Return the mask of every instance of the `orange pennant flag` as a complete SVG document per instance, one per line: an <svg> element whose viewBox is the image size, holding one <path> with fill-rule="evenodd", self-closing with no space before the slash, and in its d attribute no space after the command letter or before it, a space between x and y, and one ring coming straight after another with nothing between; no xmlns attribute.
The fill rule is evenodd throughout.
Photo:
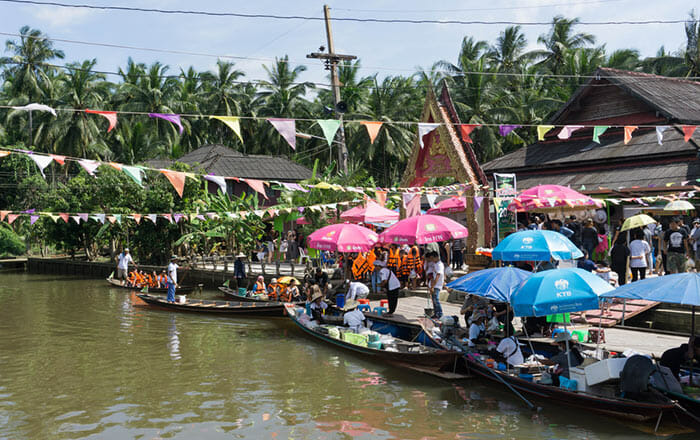
<svg viewBox="0 0 700 440"><path fill-rule="evenodd" d="M244 179L245 182L253 189L265 197L265 199L268 199L268 196L266 195L265 186L265 182L260 180L252 179Z"/></svg>
<svg viewBox="0 0 700 440"><path fill-rule="evenodd" d="M3 157L5 157L11 154L11 152L10 151L0 150L0 158Z"/></svg>
<svg viewBox="0 0 700 440"><path fill-rule="evenodd" d="M624 129L624 145L628 144L632 137L632 132L633 132L639 127L635 126L625 126Z"/></svg>
<svg viewBox="0 0 700 440"><path fill-rule="evenodd" d="M19 214L8 214L7 218L8 224L12 224L19 216Z"/></svg>
<svg viewBox="0 0 700 440"><path fill-rule="evenodd" d="M119 171L123 170L122 169L122 164L113 162L109 162L108 165L109 165L115 169Z"/></svg>
<svg viewBox="0 0 700 440"><path fill-rule="evenodd" d="M377 201L380 206L385 207L386 203L387 193L387 191L376 190L375 193Z"/></svg>
<svg viewBox="0 0 700 440"><path fill-rule="evenodd" d="M682 128L684 135L684 139L687 143L690 139L695 130L696 130L697 126L693 125L691 126L684 125L686 126L682 126Z"/></svg>
<svg viewBox="0 0 700 440"><path fill-rule="evenodd" d="M185 184L186 175L184 172L172 171L174 170L161 169L160 171L165 175L173 186L180 197L182 198Z"/></svg>
<svg viewBox="0 0 700 440"><path fill-rule="evenodd" d="M48 155L55 161L62 165L65 165L65 162L66 156L50 154Z"/></svg>
<svg viewBox="0 0 700 440"><path fill-rule="evenodd" d="M59 213L59 217L64 220L65 223L68 223L69 221L69 214L67 213Z"/></svg>
<svg viewBox="0 0 700 440"><path fill-rule="evenodd" d="M366 128L372 144L373 144L376 138L383 123L382 122L372 121L363 121L360 123L366 127Z"/></svg>
<svg viewBox="0 0 700 440"><path fill-rule="evenodd" d="M109 124L107 132L109 133L117 124L117 113L113 111L101 111L86 109L85 112L88 113L97 114L102 116L108 120Z"/></svg>
<svg viewBox="0 0 700 440"><path fill-rule="evenodd" d="M474 129L480 126L480 124L461 124L460 127L459 125L460 129L461 136L465 143L473 143L473 141L470 136Z"/></svg>
<svg viewBox="0 0 700 440"><path fill-rule="evenodd" d="M11 211L1 210L0 213L0 222L4 220L5 218Z"/></svg>
<svg viewBox="0 0 700 440"><path fill-rule="evenodd" d="M133 219L135 220L137 224L141 224L140 223L142 216L141 214L132 214Z"/></svg>

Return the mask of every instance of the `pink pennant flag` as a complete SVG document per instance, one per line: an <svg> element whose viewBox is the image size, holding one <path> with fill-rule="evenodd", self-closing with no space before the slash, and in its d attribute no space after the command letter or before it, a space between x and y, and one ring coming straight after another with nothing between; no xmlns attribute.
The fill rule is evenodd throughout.
<svg viewBox="0 0 700 440"><path fill-rule="evenodd" d="M179 223L179 222L184 216L183 214L177 213L175 214L173 214L174 221L175 223Z"/></svg>
<svg viewBox="0 0 700 440"><path fill-rule="evenodd" d="M359 123L366 128L372 144L373 144L378 134L383 123L375 121L363 121Z"/></svg>
<svg viewBox="0 0 700 440"><path fill-rule="evenodd" d="M109 133L117 124L117 113L113 111L101 111L86 109L85 111L86 113L97 114L104 117L109 121L109 126L107 132Z"/></svg>
<svg viewBox="0 0 700 440"><path fill-rule="evenodd" d="M68 213L59 213L59 217L66 223L68 223L70 217Z"/></svg>
<svg viewBox="0 0 700 440"><path fill-rule="evenodd" d="M639 127L636 126L625 126L624 129L624 143L625 145L629 143L632 137L632 133Z"/></svg>
<svg viewBox="0 0 700 440"><path fill-rule="evenodd" d="M100 162L84 159L79 161L78 162L85 171L90 175L94 177L95 175L95 170L100 166Z"/></svg>
<svg viewBox="0 0 700 440"><path fill-rule="evenodd" d="M474 199L474 212L478 211L483 201L484 197L480 196L475 196Z"/></svg>
<svg viewBox="0 0 700 440"><path fill-rule="evenodd" d="M296 136L295 121L294 119L274 118L268 118L267 121L271 123L280 134L288 143L295 151L296 148Z"/></svg>
<svg viewBox="0 0 700 440"><path fill-rule="evenodd" d="M162 214L162 217L166 219L169 223L173 223L173 219L171 214Z"/></svg>
<svg viewBox="0 0 700 440"><path fill-rule="evenodd" d="M268 199L268 196L266 195L265 186L265 182L264 182L260 180L252 179L243 179L252 189L264 196L265 199Z"/></svg>
<svg viewBox="0 0 700 440"><path fill-rule="evenodd" d="M107 216L107 220L112 224L114 224L116 220L116 217L109 215L111 216Z"/></svg>
<svg viewBox="0 0 700 440"><path fill-rule="evenodd" d="M0 210L0 222L4 220L7 215L11 213L11 211L7 210Z"/></svg>
<svg viewBox="0 0 700 440"><path fill-rule="evenodd" d="M685 125L681 127L684 134L684 138L685 142L689 142L693 134L697 127L698 126L692 125Z"/></svg>
<svg viewBox="0 0 700 440"><path fill-rule="evenodd" d="M8 214L7 218L8 224L12 224L19 216L19 214Z"/></svg>
<svg viewBox="0 0 700 440"><path fill-rule="evenodd" d="M39 215L31 215L30 218L30 224L32 225L39 219Z"/></svg>
<svg viewBox="0 0 700 440"><path fill-rule="evenodd" d="M140 223L142 217L141 214L132 214L132 218L134 219L137 224L141 224Z"/></svg>
<svg viewBox="0 0 700 440"><path fill-rule="evenodd" d="M310 192L309 191L298 184L294 183L280 182L283 186L289 190L295 191L308 192Z"/></svg>
<svg viewBox="0 0 700 440"><path fill-rule="evenodd" d="M415 216L420 215L420 205L421 195L413 193L403 193L403 202L406 213L406 218Z"/></svg>
<svg viewBox="0 0 700 440"><path fill-rule="evenodd" d="M86 213L79 213L78 216L83 222L87 222L88 220L88 214Z"/></svg>
<svg viewBox="0 0 700 440"><path fill-rule="evenodd" d="M470 136L473 131L478 127L480 127L480 124L461 124L459 127L461 136L464 142L472 145L473 141Z"/></svg>
<svg viewBox="0 0 700 440"><path fill-rule="evenodd" d="M181 135L184 129L181 123L180 115L174 114L149 113L149 117L154 118L158 118L163 119L170 122L178 127L179 133Z"/></svg>
<svg viewBox="0 0 700 440"><path fill-rule="evenodd" d="M65 162L66 156L51 154L49 154L50 157L56 162L57 162L62 165L65 165Z"/></svg>
<svg viewBox="0 0 700 440"><path fill-rule="evenodd" d="M558 138L563 140L568 139L569 139L572 133L585 127L578 125L567 125L562 128L562 129L557 136Z"/></svg>
<svg viewBox="0 0 700 440"><path fill-rule="evenodd" d="M184 172L172 171L174 170L161 169L160 171L165 175L175 189L178 195L182 198L185 184L186 175Z"/></svg>

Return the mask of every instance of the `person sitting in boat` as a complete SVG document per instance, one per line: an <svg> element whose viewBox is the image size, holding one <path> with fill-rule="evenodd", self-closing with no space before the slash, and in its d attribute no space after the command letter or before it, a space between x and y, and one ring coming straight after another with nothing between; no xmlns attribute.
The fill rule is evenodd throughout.
<svg viewBox="0 0 700 440"><path fill-rule="evenodd" d="M157 287L160 288L166 288L167 282L167 276L166 271L167 270L163 269L157 278Z"/></svg>
<svg viewBox="0 0 700 440"><path fill-rule="evenodd" d="M296 279L292 278L289 280L288 287L282 289L280 293L280 301L285 302L296 302L301 300L301 296L298 288L296 285Z"/></svg>
<svg viewBox="0 0 700 440"><path fill-rule="evenodd" d="M254 287L253 293L257 295L261 295L266 293L266 287L264 282L264 278L261 274L260 276L258 276L255 284Z"/></svg>
<svg viewBox="0 0 700 440"><path fill-rule="evenodd" d="M323 315L328 306L323 300L323 294L318 286L313 286L312 290L313 292L310 302L310 307L312 319L313 320L320 324L324 323Z"/></svg>
<svg viewBox="0 0 700 440"><path fill-rule="evenodd" d="M271 301L277 301L280 296L281 287L276 278L273 278L269 284L268 285L266 290L268 298Z"/></svg>
<svg viewBox="0 0 700 440"><path fill-rule="evenodd" d="M559 377L562 376L568 379L569 378L569 369L572 367L576 367L582 363L584 359L583 356L575 345L571 336L568 332L561 332L555 336L554 341L558 344L559 352L555 355L548 359L543 359L539 361L545 365L557 365L558 367L552 377L554 386L559 386ZM569 348L567 353L567 347Z"/></svg>
<svg viewBox="0 0 700 440"><path fill-rule="evenodd" d="M158 276L156 271L155 270L149 275L148 280L149 289L150 288L154 288L158 287Z"/></svg>
<svg viewBox="0 0 700 440"><path fill-rule="evenodd" d="M486 314L489 306L488 301L484 298L477 295L468 294L465 298L464 302L460 310L460 314L464 315L465 323L468 327L472 323L471 321L472 317L476 317L480 313Z"/></svg>
<svg viewBox="0 0 700 440"><path fill-rule="evenodd" d="M311 281L314 285L318 286L323 294L326 295L328 290L329 280L328 275L319 267L317 267L314 276Z"/></svg>
<svg viewBox="0 0 700 440"><path fill-rule="evenodd" d="M515 336L511 336L501 340L496 349L497 354L494 354L494 357L498 357L498 360L506 363L512 366L516 366L524 363L524 358L520 346L524 344L519 343Z"/></svg>
<svg viewBox="0 0 700 440"><path fill-rule="evenodd" d="M485 313L478 311L480 312L475 312L475 314L471 320L472 322L469 328L468 343L469 347L475 347L476 343L480 342L484 340L486 336L486 328L485 323L487 318Z"/></svg>
<svg viewBox="0 0 700 440"><path fill-rule="evenodd" d="M691 364L694 360L699 362L700 358L700 336L695 335L690 337L689 342L678 347L670 349L664 352L661 357L660 364L670 369L673 374L679 381L681 380L680 375L681 365L685 363Z"/></svg>
<svg viewBox="0 0 700 440"><path fill-rule="evenodd" d="M358 310L357 307L359 304L356 300L347 300L345 306L341 309L345 312L343 316L343 320L344 324L348 326L352 330L357 333L360 329L364 327L365 317L362 311Z"/></svg>

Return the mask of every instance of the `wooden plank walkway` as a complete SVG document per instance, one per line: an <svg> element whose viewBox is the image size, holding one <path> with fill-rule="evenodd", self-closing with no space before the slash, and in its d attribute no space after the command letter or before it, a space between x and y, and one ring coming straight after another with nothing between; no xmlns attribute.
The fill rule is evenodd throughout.
<svg viewBox="0 0 700 440"><path fill-rule="evenodd" d="M396 312L391 319L400 322L415 324L419 324L418 318L425 317L424 308L432 308L432 304L426 292L413 296L399 298ZM441 301L441 305L443 310L443 315L458 315L462 305ZM372 311L376 307L380 307L380 300L370 302Z"/></svg>
<svg viewBox="0 0 700 440"><path fill-rule="evenodd" d="M629 319L654 307L661 303L643 300L626 300L625 302L616 299L614 303L610 306L609 312L603 313L601 309L591 310L580 313L571 313L571 319L573 323L586 323L594 326L598 326L600 320L600 325L607 328L617 325L623 320L623 315L625 320Z"/></svg>

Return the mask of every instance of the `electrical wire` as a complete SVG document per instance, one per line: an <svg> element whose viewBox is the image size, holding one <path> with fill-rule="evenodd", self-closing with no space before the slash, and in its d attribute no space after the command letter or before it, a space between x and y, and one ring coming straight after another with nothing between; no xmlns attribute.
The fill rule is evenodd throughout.
<svg viewBox="0 0 700 440"><path fill-rule="evenodd" d="M626 0L595 0L593 1L573 2L549 4L542 4L527 6L488 7L484 8L470 8L448 9L365 9L343 8L332 8L333 10L351 12L366 12L389 13L435 13L458 12L470 12L489 11L512 10L537 9L562 6L570 7L575 6L624 1Z"/></svg>
<svg viewBox="0 0 700 440"><path fill-rule="evenodd" d="M85 9L156 13L165 14L196 15L220 17L257 18L284 20L301 20L324 21L323 17L313 16L248 13L220 12L193 10L183 10L152 8L117 6L108 6L85 4L70 4L52 1L20 0L0 0L0 2L46 6L54 6L68 8L80 8ZM452 25L510 25L529 26L552 25L551 21L518 21L455 20L413 19L390 19L346 17L333 17L330 21L343 22L374 23L391 24L429 24ZM576 24L583 25L637 25L660 24L674 24L685 23L687 19L676 19L668 20L654 19L637 21L633 20L603 21L581 21Z"/></svg>

